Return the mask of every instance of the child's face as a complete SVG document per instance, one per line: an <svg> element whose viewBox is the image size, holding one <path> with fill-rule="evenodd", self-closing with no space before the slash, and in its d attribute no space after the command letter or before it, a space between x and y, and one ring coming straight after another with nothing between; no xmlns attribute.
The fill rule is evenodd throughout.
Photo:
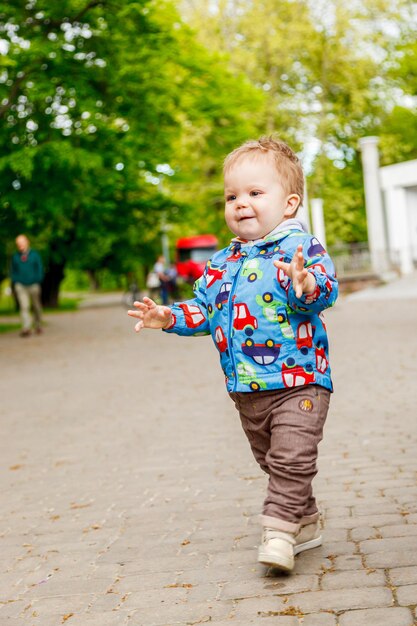
<svg viewBox="0 0 417 626"><path fill-rule="evenodd" d="M292 217L295 213L300 202L298 194L287 194L280 182L280 177L272 157L268 155L257 155L256 157L250 156L242 156L225 174L225 220L230 230L236 235L243 239L254 240L264 237L285 219Z"/></svg>

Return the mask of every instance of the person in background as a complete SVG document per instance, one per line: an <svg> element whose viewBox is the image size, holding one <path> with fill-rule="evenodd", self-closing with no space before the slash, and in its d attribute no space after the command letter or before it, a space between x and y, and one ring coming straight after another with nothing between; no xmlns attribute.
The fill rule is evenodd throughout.
<svg viewBox="0 0 417 626"><path fill-rule="evenodd" d="M168 289L169 297L172 302L176 300L177 294L177 280L178 274L176 269L175 264L172 263L166 271L166 274L168 278Z"/></svg>
<svg viewBox="0 0 417 626"><path fill-rule="evenodd" d="M16 241L17 252L12 256L11 271L11 280L17 299L19 306L22 324L21 337L26 337L30 336L32 329L32 319L30 311L31 304L33 309L33 326L36 334L42 334L42 315L41 292L41 283L43 279L43 267L41 258L38 252L30 248L30 241L26 235L21 234L16 237Z"/></svg>
<svg viewBox="0 0 417 626"><path fill-rule="evenodd" d="M167 305L169 300L169 288L170 278L167 272L166 261L165 257L161 254L157 259L157 260L154 266L153 271L158 277L160 282L160 294L163 305Z"/></svg>

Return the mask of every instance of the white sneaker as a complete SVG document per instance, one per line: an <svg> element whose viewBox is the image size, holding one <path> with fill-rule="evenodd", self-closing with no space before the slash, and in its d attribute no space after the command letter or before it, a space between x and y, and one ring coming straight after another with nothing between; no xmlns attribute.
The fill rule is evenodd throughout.
<svg viewBox="0 0 417 626"><path fill-rule="evenodd" d="M291 571L294 566L294 551L295 541L294 534L284 532L268 528L264 528L261 545L258 552L258 561L264 564L269 565L284 571Z"/></svg>
<svg viewBox="0 0 417 626"><path fill-rule="evenodd" d="M294 555L306 550L314 548L322 545L322 539L320 527L318 521L313 523L307 524L301 527L299 531L295 536Z"/></svg>

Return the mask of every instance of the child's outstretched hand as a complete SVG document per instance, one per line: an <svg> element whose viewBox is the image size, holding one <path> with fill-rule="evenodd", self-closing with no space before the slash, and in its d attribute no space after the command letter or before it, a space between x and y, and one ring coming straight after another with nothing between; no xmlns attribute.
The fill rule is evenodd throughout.
<svg viewBox="0 0 417 626"><path fill-rule="evenodd" d="M299 245L296 250L290 264L282 261L274 261L274 265L285 273L292 281L293 286L297 298L300 298L304 294L311 294L314 292L316 285L316 281L314 277L304 266L304 259L302 249L303 251L302 245Z"/></svg>
<svg viewBox="0 0 417 626"><path fill-rule="evenodd" d="M128 315L139 319L134 328L136 332L140 332L142 328L161 329L169 327L172 322L172 313L169 307L156 304L153 300L147 297L143 297L143 302L136 301L133 303L137 310L128 310Z"/></svg>

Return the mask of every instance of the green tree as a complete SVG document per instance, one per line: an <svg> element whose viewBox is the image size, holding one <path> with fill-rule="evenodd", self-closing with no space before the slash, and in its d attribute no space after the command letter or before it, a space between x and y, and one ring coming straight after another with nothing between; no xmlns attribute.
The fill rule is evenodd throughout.
<svg viewBox="0 0 417 626"><path fill-rule="evenodd" d="M417 158L417 43L415 37L415 30L417 26L417 16L410 13L404 15L406 26L401 29L401 36L393 54L389 69L389 77L395 90L396 97L392 99L391 106L387 107L386 114L382 117L380 127L381 140L380 144L381 154L381 160L383 164L390 164L395 162Z"/></svg>
<svg viewBox="0 0 417 626"><path fill-rule="evenodd" d="M265 105L258 120L261 132L268 133L274 131L298 150L304 161L308 172L309 197L324 197L328 240L332 243L342 238L347 241L363 240L366 236L363 189L358 141L360 137L379 131L381 122L395 97L391 71L396 50L406 31L412 32L412 2L408 0L355 0L348 4L341 0L261 0L255 3L244 0L208 0L195 3L183 0L183 11L189 21L201 30L201 38L206 44L216 42L219 48L229 55L231 67L237 72L244 72L257 90L263 92Z"/></svg>
<svg viewBox="0 0 417 626"><path fill-rule="evenodd" d="M226 150L234 134L230 129L243 123L246 115L229 96L227 82L230 76L217 59L213 66L212 55L196 43L193 33L181 20L171 3L146 0L66 0L55 4L40 0L30 0L25 4L0 3L0 34L2 41L0 61L1 116L0 141L3 155L0 159L0 220L2 242L11 241L19 230L27 232L41 251L46 262L45 296L49 303L55 303L66 265L86 269L93 273L104 266L116 273L126 272L139 262L149 262L154 252L162 217L172 222L193 218L191 198L166 194L173 184L161 184L161 178L171 179L165 172L173 173L181 186L190 174L189 162L199 163L193 174L202 172L201 162L213 145Z"/></svg>

